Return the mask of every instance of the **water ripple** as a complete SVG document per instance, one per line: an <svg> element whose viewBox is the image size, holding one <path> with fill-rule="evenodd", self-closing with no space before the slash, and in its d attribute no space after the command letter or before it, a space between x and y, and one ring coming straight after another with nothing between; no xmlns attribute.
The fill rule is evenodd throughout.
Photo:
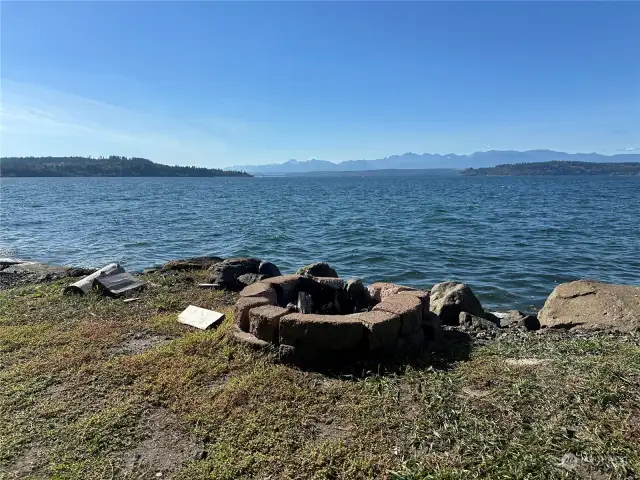
<svg viewBox="0 0 640 480"><path fill-rule="evenodd" d="M640 178L592 177L502 178L314 178L195 179L181 178L1 179L0 256L17 256L55 263L94 267L117 260L131 270L181 257L207 254L223 256L250 255L272 260L288 273L311 261L329 260L342 275L358 276L367 281L388 280L424 287L449 279L468 282L486 305L496 308L521 308L541 304L557 283L585 277L620 283L640 284Z"/></svg>

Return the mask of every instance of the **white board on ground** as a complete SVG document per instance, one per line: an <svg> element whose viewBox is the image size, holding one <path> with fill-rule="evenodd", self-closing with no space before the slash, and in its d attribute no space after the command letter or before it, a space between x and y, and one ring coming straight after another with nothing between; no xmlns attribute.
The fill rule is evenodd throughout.
<svg viewBox="0 0 640 480"><path fill-rule="evenodd" d="M178 321L181 323L205 330L216 324L220 323L224 318L224 314L222 313L206 309L191 305L189 305L178 317Z"/></svg>

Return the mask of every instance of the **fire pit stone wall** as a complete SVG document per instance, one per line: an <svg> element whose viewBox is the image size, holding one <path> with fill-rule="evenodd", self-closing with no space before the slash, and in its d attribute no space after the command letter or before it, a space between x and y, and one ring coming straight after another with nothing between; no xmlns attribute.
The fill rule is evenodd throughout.
<svg viewBox="0 0 640 480"><path fill-rule="evenodd" d="M278 348L279 358L282 362L302 365L319 363L326 364L361 356L402 353L413 354L438 341L442 334L439 317L429 311L430 292L391 283L375 283L365 288L360 280L329 277L315 277L295 274L272 277L250 285L241 291L235 307L236 330L233 335L239 340L252 345L271 345Z"/></svg>

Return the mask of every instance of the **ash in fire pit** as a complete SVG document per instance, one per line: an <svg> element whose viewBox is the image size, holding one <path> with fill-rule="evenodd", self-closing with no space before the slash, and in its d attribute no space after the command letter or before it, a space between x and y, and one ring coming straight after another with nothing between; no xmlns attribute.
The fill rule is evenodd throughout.
<svg viewBox="0 0 640 480"><path fill-rule="evenodd" d="M364 312L371 310L377 301L371 297L368 291L359 279L352 279L345 283L341 278L300 276L297 289L297 301L288 303L285 307L289 310L305 314L339 315Z"/></svg>
<svg viewBox="0 0 640 480"><path fill-rule="evenodd" d="M418 352L430 342L437 341L441 335L440 318L429 311L429 293L408 287L389 283L375 283L366 288L360 279L344 280L340 278L307 275L285 275L265 279L242 290L236 306L237 338L253 345L266 342L278 346L280 361L301 365L322 364L369 354L410 353Z"/></svg>

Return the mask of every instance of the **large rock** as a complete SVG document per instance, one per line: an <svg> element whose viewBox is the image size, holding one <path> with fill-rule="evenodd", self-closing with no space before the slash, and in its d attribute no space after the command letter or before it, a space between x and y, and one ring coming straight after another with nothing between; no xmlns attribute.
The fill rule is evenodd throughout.
<svg viewBox="0 0 640 480"><path fill-rule="evenodd" d="M209 268L218 263L223 261L223 258L212 256L203 256L199 257L194 257L183 259L169 261L160 268L160 272L180 271L197 270L204 270Z"/></svg>
<svg viewBox="0 0 640 480"><path fill-rule="evenodd" d="M589 329L602 328L612 328L623 331L640 330L640 287L610 284L587 280L580 280L558 285L548 298L538 316L541 326L560 328L570 328L577 327Z"/></svg>
<svg viewBox="0 0 640 480"><path fill-rule="evenodd" d="M243 287L251 285L261 281L266 278L264 275L252 273L248 273L238 276L237 279L238 283Z"/></svg>
<svg viewBox="0 0 640 480"><path fill-rule="evenodd" d="M300 275L319 277L330 277L337 278L338 276L337 272L326 262L317 262L300 268L296 273Z"/></svg>
<svg viewBox="0 0 640 480"><path fill-rule="evenodd" d="M271 262L264 261L260 263L258 271L262 275L266 278L274 277L282 275L278 267Z"/></svg>
<svg viewBox="0 0 640 480"><path fill-rule="evenodd" d="M440 316L444 325L459 325L459 316L461 312L466 312L476 316L484 318L485 313L479 301L467 285L459 282L444 282L433 286L431 290L430 301L430 310Z"/></svg>
<svg viewBox="0 0 640 480"><path fill-rule="evenodd" d="M217 283L223 288L237 291L247 286L239 281L238 277L247 274L258 274L261 261L254 258L233 258L227 259L214 265L210 269L212 272L211 283Z"/></svg>

